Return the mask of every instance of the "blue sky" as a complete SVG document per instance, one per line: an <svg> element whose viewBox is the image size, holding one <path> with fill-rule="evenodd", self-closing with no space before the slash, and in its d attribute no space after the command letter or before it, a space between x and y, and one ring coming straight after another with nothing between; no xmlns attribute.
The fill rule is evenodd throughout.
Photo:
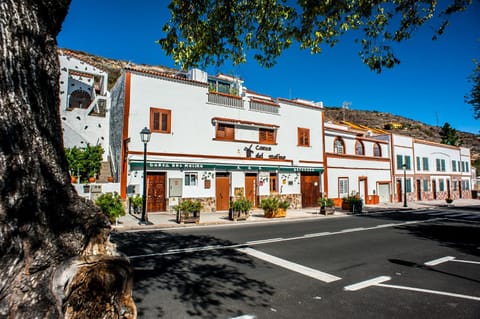
<svg viewBox="0 0 480 319"><path fill-rule="evenodd" d="M314 101L323 101L325 106L340 106L346 101L351 103L351 109L387 112L441 127L446 121L457 130L480 134L480 121L473 118L472 107L464 102L464 96L469 93L472 85L467 79L474 69L473 59L480 60L480 1L474 0L475 4L466 12L460 14L451 20L445 34L436 41L431 40L433 26L427 26L414 34L413 38L395 46L395 53L402 63L391 70L386 70L378 75L363 64L357 54L360 48L349 38L341 38L339 44L333 48L326 47L321 54L311 55L308 50L300 50L293 47L284 52L274 67L269 69L262 68L252 59L239 66L212 67L207 70L210 74L224 73L238 76L244 80L244 85L250 90L275 97L298 98ZM73 0L61 32L57 38L59 47L85 51L92 54L136 63L176 67L170 57L166 56L155 41L163 36L162 27L169 18L167 7L168 1L140 0L134 1L128 0Z"/></svg>

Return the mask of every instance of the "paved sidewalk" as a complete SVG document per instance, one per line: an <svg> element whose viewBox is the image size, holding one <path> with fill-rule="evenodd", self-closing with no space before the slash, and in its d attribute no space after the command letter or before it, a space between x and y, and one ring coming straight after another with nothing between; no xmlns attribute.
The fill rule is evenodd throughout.
<svg viewBox="0 0 480 319"><path fill-rule="evenodd" d="M228 220L228 211L204 213L201 213L199 224L192 223L180 224L176 223L176 215L174 212L148 213L148 225L140 225L140 214L127 214L119 219L114 227L119 231L146 229L157 229L181 227L196 227L208 225L214 225L229 224L234 225L264 222L280 222L290 220L311 218L322 219L344 217L352 213L337 208L334 214L326 216L319 213L319 208L307 208L303 209L288 209L286 218L265 218L261 209L255 209L247 220L234 221ZM433 209L447 206L444 200L435 200L437 201L413 202L407 202L407 208L403 207L403 203L393 203L374 205L366 205L362 208L364 214L397 210ZM458 208L464 206L478 206L480 212L480 200L466 199L455 200L452 206Z"/></svg>

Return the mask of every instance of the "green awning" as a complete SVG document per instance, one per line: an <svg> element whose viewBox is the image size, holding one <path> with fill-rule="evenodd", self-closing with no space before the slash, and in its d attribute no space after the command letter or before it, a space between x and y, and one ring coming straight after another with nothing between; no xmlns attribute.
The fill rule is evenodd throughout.
<svg viewBox="0 0 480 319"><path fill-rule="evenodd" d="M179 170L214 170L225 171L223 170L232 171L249 171L272 172L304 172L321 173L324 171L323 167L292 166L256 165L249 165L241 164L243 165L208 163L188 162L152 161L147 161L147 170L150 171ZM130 170L143 170L143 161L130 161Z"/></svg>

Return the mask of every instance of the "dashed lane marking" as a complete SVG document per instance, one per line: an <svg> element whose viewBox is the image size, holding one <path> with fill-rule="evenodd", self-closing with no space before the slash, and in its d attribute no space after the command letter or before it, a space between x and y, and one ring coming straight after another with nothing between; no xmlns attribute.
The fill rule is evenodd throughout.
<svg viewBox="0 0 480 319"><path fill-rule="evenodd" d="M318 270L295 263L284 259L279 258L269 254L250 248L238 248L237 250L243 253L247 254L256 258L270 263L278 266L301 274L318 280L324 282L329 283L335 281L342 279L341 278Z"/></svg>

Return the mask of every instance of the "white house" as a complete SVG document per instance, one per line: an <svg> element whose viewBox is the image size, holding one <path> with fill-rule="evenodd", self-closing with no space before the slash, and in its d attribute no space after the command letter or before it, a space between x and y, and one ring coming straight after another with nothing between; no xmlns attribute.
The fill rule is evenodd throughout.
<svg viewBox="0 0 480 319"><path fill-rule="evenodd" d="M402 193L406 190L408 201L419 200L428 200L452 198L452 199L465 198L471 198L471 185L470 150L466 148L447 145L420 140L409 137L391 134L393 168L392 181L395 186L394 191L395 192L394 201L401 202L404 198Z"/></svg>
<svg viewBox="0 0 480 319"><path fill-rule="evenodd" d="M326 122L324 123L326 180L325 191L328 197L333 199L336 206L340 206L342 198L352 195L357 195L362 198L365 204L377 204L381 202L390 202L391 188L391 168L390 145L388 138L385 138L385 132L355 125L347 122L338 123Z"/></svg>
<svg viewBox="0 0 480 319"><path fill-rule="evenodd" d="M109 149L109 128L108 113L110 102L109 93L107 89L108 77L107 72L87 63L79 58L72 52L68 50L59 50L58 53L60 65L60 111L62 122L64 145L66 147L75 147L84 148L87 144L94 145L101 145L105 151L104 155L104 161L108 161Z"/></svg>
<svg viewBox="0 0 480 319"><path fill-rule="evenodd" d="M323 156L323 104L304 101L272 98L246 89L240 79L224 75L211 76L199 70L176 74L146 71L133 68L126 68L111 92L110 142L116 177L121 183L121 196L125 198L134 193L142 194L144 153L144 145L140 139L140 132L145 126L151 130L151 139L147 146L147 211L167 211L183 197L202 201L204 211L228 210L231 197L243 195L258 205L261 199L272 194L291 201L291 207L303 207L316 206L322 188Z"/></svg>

